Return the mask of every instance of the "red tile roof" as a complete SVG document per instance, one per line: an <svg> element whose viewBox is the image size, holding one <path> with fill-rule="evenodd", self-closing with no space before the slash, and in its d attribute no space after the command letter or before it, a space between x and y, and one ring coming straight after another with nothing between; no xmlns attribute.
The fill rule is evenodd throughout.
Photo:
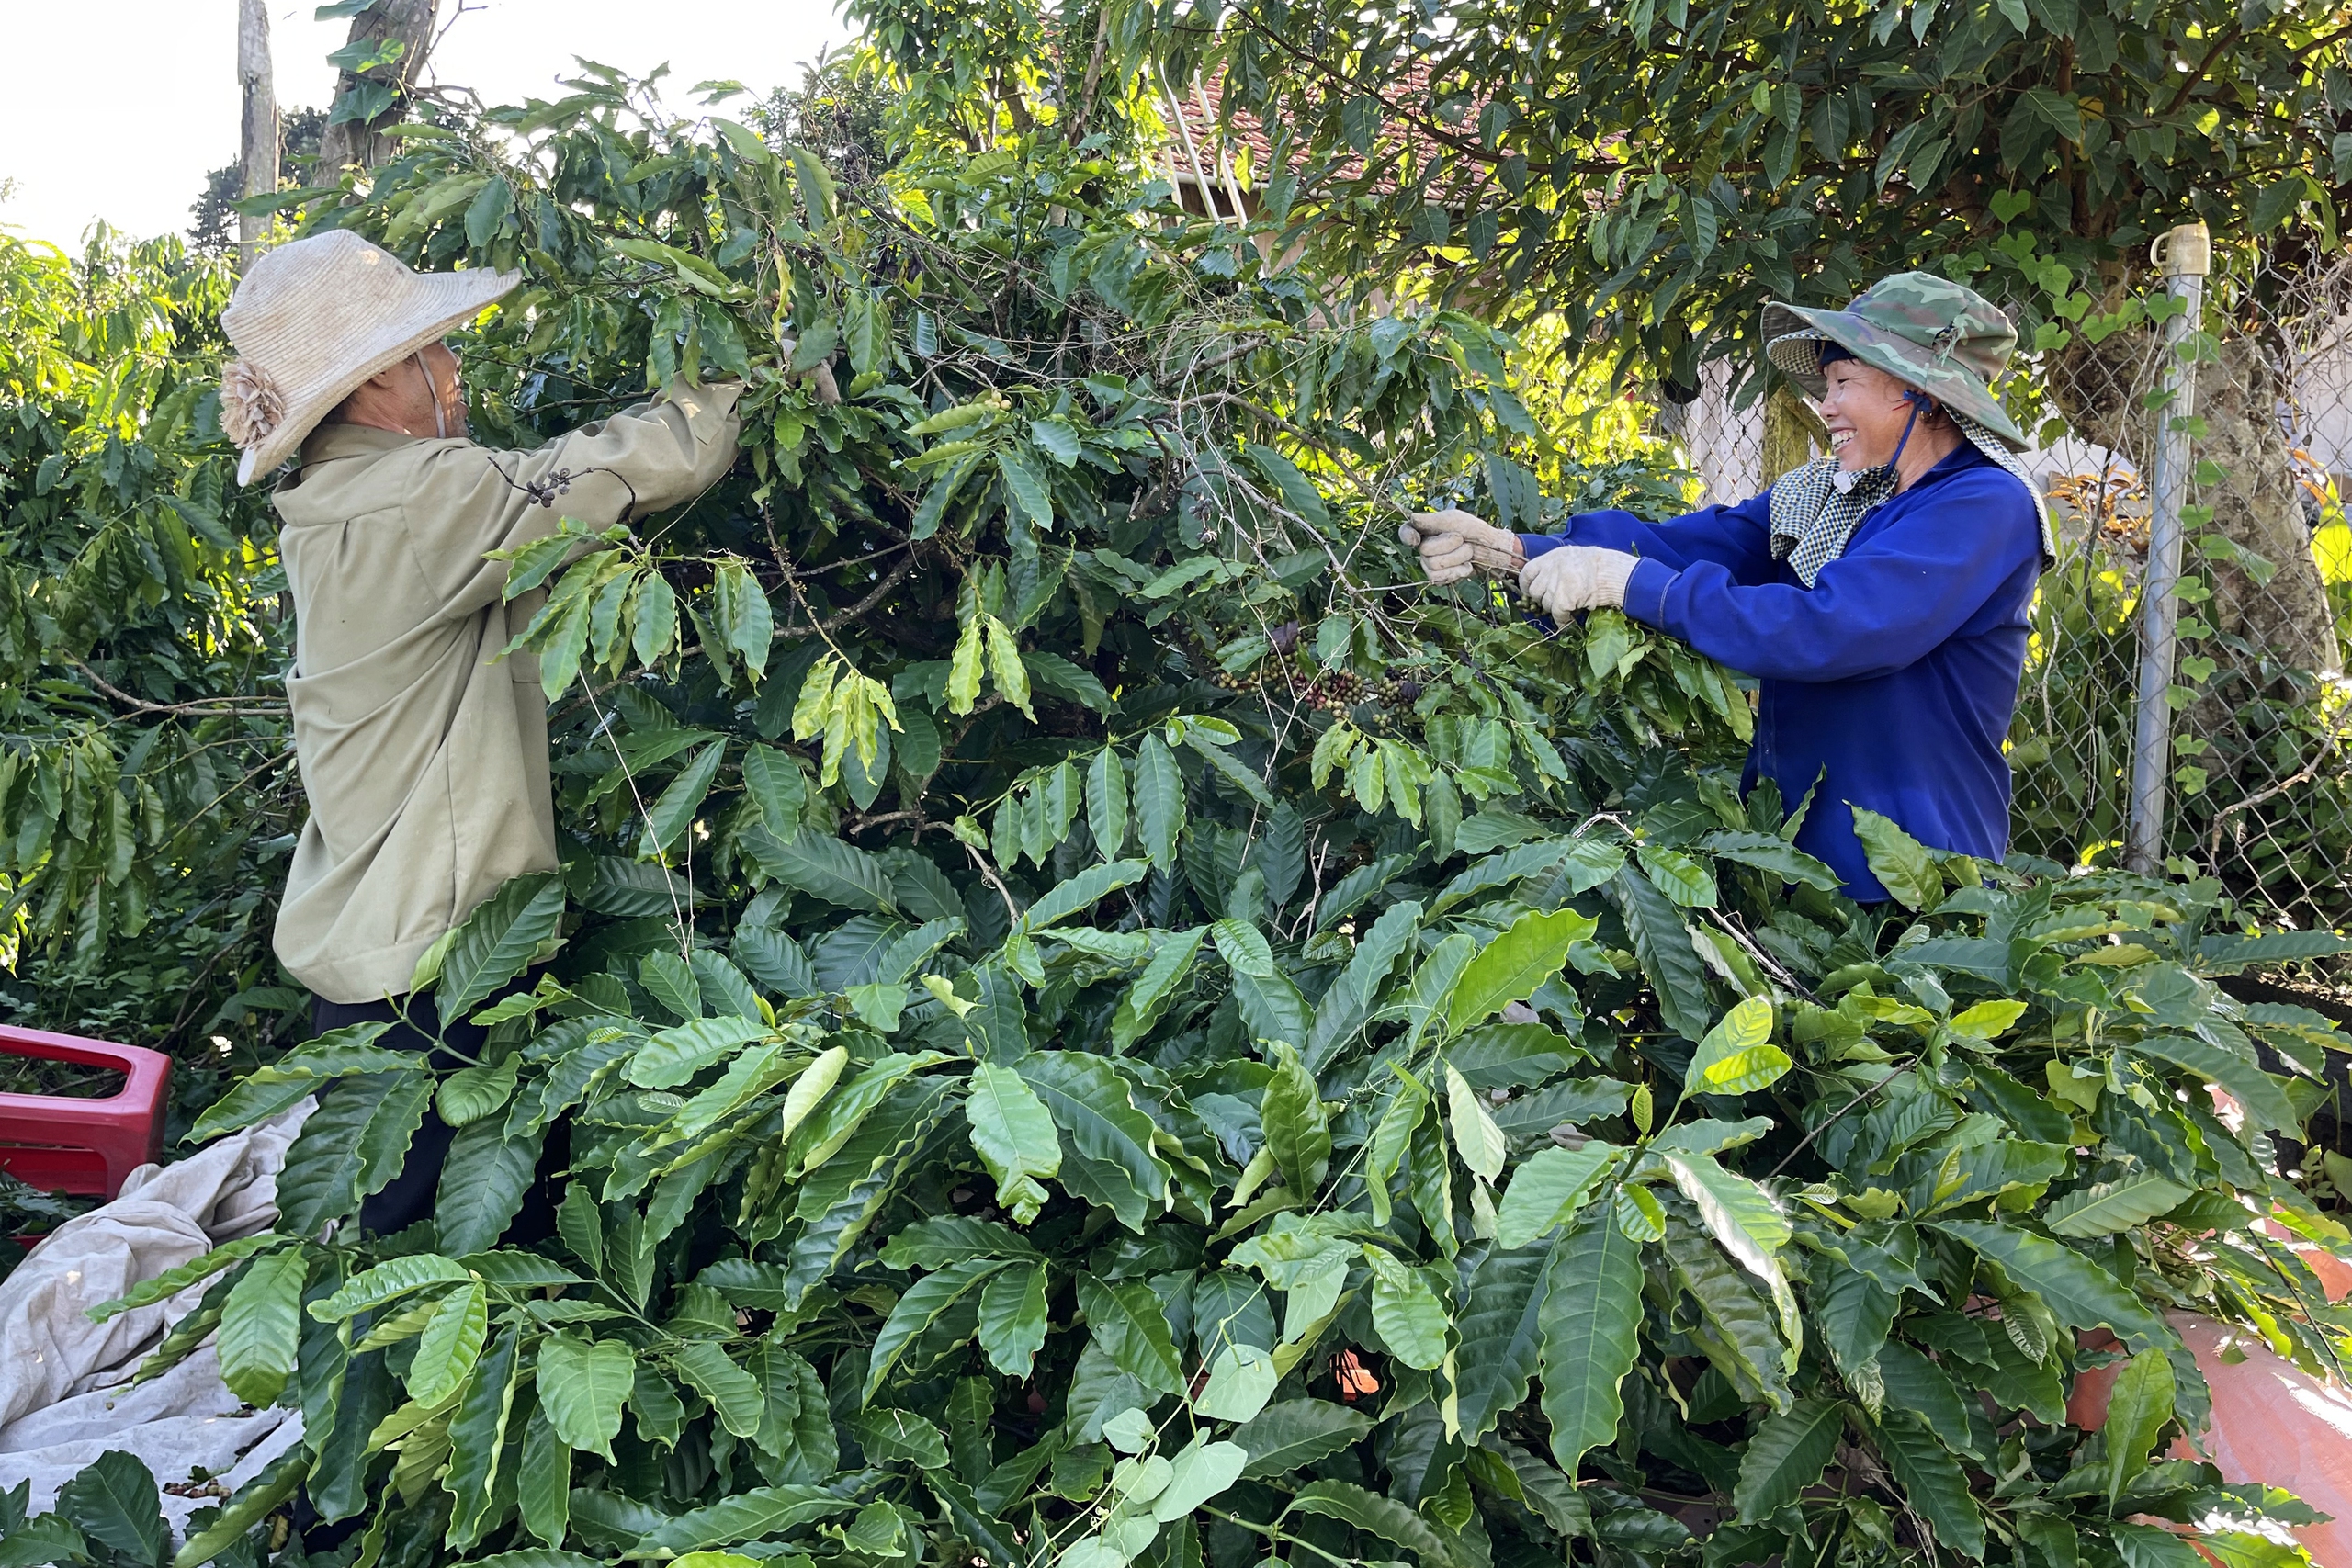
<svg viewBox="0 0 2352 1568"><path fill-rule="evenodd" d="M1439 203L1458 209L1469 206L1468 194L1494 156L1484 152L1465 158L1461 149L1484 142L1477 125L1482 105L1475 99L1455 122L1438 115L1430 66L1415 63L1387 93L1374 154L1388 161L1391 168L1424 170L1436 164L1449 164L1447 183L1430 193ZM1217 164L1217 150L1224 148L1246 200L1275 175L1271 140L1265 124L1248 108L1236 105L1229 128L1221 122L1225 81L1221 73L1173 93L1206 178L1223 196L1224 177ZM1623 134L1614 132L1600 144L1598 162L1585 166L1594 173L1623 164ZM1167 151L1182 184L1191 182L1183 133L1171 125ZM1342 182L1362 176L1363 161L1351 156L1335 172ZM1587 190L1584 204L1593 211L1608 206L1616 197ZM1396 189L1396 175L1385 173L1374 181L1374 188L1385 195ZM1247 148L1250 177L1240 180L1238 153Z"/></svg>
<svg viewBox="0 0 2352 1568"><path fill-rule="evenodd" d="M1225 79L1221 73L1214 79L1199 78L1188 87L1174 91L1185 130L1189 130L1207 178L1221 188L1223 182L1216 160L1221 145L1238 177L1238 149L1248 148L1250 177L1243 185L1245 191L1261 187L1274 174L1272 142L1265 124L1248 108L1235 106L1229 129L1221 122ZM1434 121L1433 106L1428 103L1430 71L1425 64L1408 68L1399 91L1387 99L1393 112L1384 117L1379 141L1385 142L1401 141L1421 167L1443 158L1449 149L1419 121ZM1189 176L1182 132L1171 127L1170 146L1178 169ZM1353 178L1362 172L1361 160L1351 159L1340 167L1340 178ZM1476 112L1464 116L1464 131L1475 136ZM1380 188L1394 189L1393 181L1382 179Z"/></svg>

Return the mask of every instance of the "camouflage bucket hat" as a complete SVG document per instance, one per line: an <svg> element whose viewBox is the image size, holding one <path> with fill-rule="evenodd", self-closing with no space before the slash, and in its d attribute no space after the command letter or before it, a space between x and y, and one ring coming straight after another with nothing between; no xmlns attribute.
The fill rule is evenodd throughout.
<svg viewBox="0 0 2352 1568"><path fill-rule="evenodd" d="M1847 348L1856 358L1929 394L1953 412L1972 419L2018 450L2030 444L1991 389L2017 347L2017 332L2002 311L1966 286L1929 274L1910 271L1885 277L1838 310L1767 302L1760 323L1770 360L1816 400L1826 394L1819 348L1826 340Z"/></svg>

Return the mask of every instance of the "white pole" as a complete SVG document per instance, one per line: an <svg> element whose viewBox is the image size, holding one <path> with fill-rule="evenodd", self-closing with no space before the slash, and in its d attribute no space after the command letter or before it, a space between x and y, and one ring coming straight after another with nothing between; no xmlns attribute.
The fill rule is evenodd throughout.
<svg viewBox="0 0 2352 1568"><path fill-rule="evenodd" d="M1220 135L1216 151L1217 172L1230 204L1231 215L1238 222L1244 218L1242 195L1233 170L1225 139ZM1196 71L1193 83L1195 100L1204 117L1204 126L1215 126L1217 117L1207 99L1201 75Z"/></svg>
<svg viewBox="0 0 2352 1568"><path fill-rule="evenodd" d="M2211 265L2211 240L2204 223L2177 226L2154 243L2150 257L2165 274L2166 293L2178 306L2163 325L2163 387L2170 394L2160 412L2151 474L2151 527L2149 555L2142 587L2141 648L2125 863L2134 871L2151 874L2162 870L2172 716L2171 694L2177 657L2177 626L2183 539L2182 513L2186 503L2190 457L2188 422L2195 412L2196 370L2190 341L2200 322L2203 285Z"/></svg>

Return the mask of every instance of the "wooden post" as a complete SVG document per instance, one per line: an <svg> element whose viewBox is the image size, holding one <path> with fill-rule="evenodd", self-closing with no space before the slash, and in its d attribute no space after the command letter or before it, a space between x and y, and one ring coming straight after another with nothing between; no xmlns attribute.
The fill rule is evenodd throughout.
<svg viewBox="0 0 2352 1568"><path fill-rule="evenodd" d="M242 195L246 197L277 191L279 173L279 131L269 43L269 21L265 0L240 0L238 18L238 73L242 94ZM250 266L271 220L266 215L244 213L238 216L240 272Z"/></svg>

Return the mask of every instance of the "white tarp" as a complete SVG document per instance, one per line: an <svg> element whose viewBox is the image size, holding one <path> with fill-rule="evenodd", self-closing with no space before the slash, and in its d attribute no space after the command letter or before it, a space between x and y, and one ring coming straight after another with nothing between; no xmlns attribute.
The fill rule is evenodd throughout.
<svg viewBox="0 0 2352 1568"><path fill-rule="evenodd" d="M172 1324L195 1308L209 1280L162 1302L93 1324L89 1310L226 1242L266 1230L276 1221L275 1189L285 1154L311 1106L305 1104L169 1166L143 1166L130 1175L117 1199L64 1224L36 1247L0 1285L0 1489L31 1481L31 1512L47 1511L60 1485L105 1450L120 1450L139 1456L166 1488L163 1506L176 1533L184 1531L187 1514L219 1500L300 1438L300 1416L287 1409L248 1410L221 1382L210 1343L164 1376L133 1387L130 1380Z"/></svg>

